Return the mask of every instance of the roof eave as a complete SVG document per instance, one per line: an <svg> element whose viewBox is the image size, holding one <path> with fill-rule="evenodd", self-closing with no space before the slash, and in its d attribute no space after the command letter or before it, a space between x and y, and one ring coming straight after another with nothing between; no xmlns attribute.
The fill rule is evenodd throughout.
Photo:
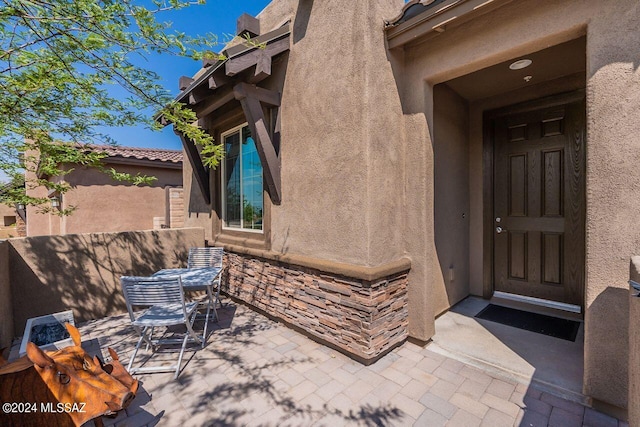
<svg viewBox="0 0 640 427"><path fill-rule="evenodd" d="M389 49L399 48L415 40L435 35L444 32L447 26L455 21L456 25L469 20L498 8L513 0L449 0L434 7L404 22L397 24L393 24L402 18L402 15L393 21L388 21L385 30Z"/></svg>

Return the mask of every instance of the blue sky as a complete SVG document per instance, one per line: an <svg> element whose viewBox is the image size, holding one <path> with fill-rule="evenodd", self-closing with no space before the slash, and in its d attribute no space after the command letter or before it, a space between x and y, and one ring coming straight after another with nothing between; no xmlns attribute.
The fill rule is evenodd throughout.
<svg viewBox="0 0 640 427"><path fill-rule="evenodd" d="M174 30L180 31L192 35L216 34L221 41L225 39L225 35L234 35L236 28L236 20L243 13L248 13L255 17L271 0L244 0L240 1L226 0L207 0L205 5L198 5L175 11L159 14L159 20L172 22ZM140 127L112 128L103 131L116 140L119 145L126 146L180 149L181 145L179 138L173 133L171 126L167 126L162 132L156 132ZM179 94L178 85L179 77L183 75L192 76L201 68L201 61L194 61L189 59L170 56L153 55L148 57L146 61L138 61L139 65L153 70L162 77L162 84L175 95Z"/></svg>

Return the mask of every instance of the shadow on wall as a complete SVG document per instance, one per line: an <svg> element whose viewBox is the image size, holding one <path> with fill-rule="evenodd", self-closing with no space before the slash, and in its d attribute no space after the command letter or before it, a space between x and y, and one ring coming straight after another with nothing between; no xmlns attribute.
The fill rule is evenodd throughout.
<svg viewBox="0 0 640 427"><path fill-rule="evenodd" d="M585 377L585 394L592 396L598 400L620 408L627 408L628 381L612 381L611 378L628 378L628 369L629 337L628 333L629 321L629 292L627 288L609 286L598 294L586 311L585 325L587 330L585 339L605 343L607 347L616 351L601 351L585 342L585 367L594 366L606 369L608 375L596 376Z"/></svg>
<svg viewBox="0 0 640 427"><path fill-rule="evenodd" d="M189 218L192 214L196 214L196 218L200 214L206 214L211 215L211 208L205 201L199 186L196 179L195 172L192 172L191 182L189 196L189 203L188 210Z"/></svg>
<svg viewBox="0 0 640 427"><path fill-rule="evenodd" d="M299 0L295 18L294 17L293 40L294 44L302 40L305 36L310 17L313 7L314 0Z"/></svg>
<svg viewBox="0 0 640 427"><path fill-rule="evenodd" d="M126 308L118 279L123 275L149 275L160 269L185 266L189 247L204 245L203 229L187 229L136 232L43 236L11 240L9 249L10 279L13 308L14 334L21 335L27 318L69 309L73 309L76 321L84 321L124 312Z"/></svg>

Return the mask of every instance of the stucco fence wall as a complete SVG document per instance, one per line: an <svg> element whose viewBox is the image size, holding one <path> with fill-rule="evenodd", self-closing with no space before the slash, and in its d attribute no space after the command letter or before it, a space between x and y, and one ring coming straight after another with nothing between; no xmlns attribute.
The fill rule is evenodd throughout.
<svg viewBox="0 0 640 427"><path fill-rule="evenodd" d="M9 277L9 243L6 241L0 241L0 349L7 347L11 344L14 326L13 325L13 312L11 302L11 293Z"/></svg>
<svg viewBox="0 0 640 427"><path fill-rule="evenodd" d="M629 426L640 426L640 329L638 326L640 323L640 297L637 292L630 285L629 298L629 384L628 404ZM630 269L630 280L640 284L640 256L635 256L631 258Z"/></svg>
<svg viewBox="0 0 640 427"><path fill-rule="evenodd" d="M0 243L0 348L7 345L14 336L22 336L27 318L72 309L77 322L123 313L126 309L119 281L121 275L149 275L160 269L186 266L189 247L204 246L204 231L200 228L159 230L113 233L79 234L11 239Z"/></svg>

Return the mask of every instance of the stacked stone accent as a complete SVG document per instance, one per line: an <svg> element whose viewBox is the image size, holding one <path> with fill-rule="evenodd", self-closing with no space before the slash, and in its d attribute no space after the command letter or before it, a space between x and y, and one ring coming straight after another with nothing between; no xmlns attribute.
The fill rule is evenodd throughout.
<svg viewBox="0 0 640 427"><path fill-rule="evenodd" d="M16 229L17 237L26 237L26 224L18 214L16 217Z"/></svg>
<svg viewBox="0 0 640 427"><path fill-rule="evenodd" d="M169 216L167 225L171 228L180 228L184 227L184 221L185 217L184 210L184 193L183 188L169 188L168 192L169 202Z"/></svg>
<svg viewBox="0 0 640 427"><path fill-rule="evenodd" d="M322 272L317 270L241 254L226 252L225 264L226 268L222 283L222 291L294 326L365 363L373 361L406 339L408 319L407 296L407 271L373 281L360 280Z"/></svg>

